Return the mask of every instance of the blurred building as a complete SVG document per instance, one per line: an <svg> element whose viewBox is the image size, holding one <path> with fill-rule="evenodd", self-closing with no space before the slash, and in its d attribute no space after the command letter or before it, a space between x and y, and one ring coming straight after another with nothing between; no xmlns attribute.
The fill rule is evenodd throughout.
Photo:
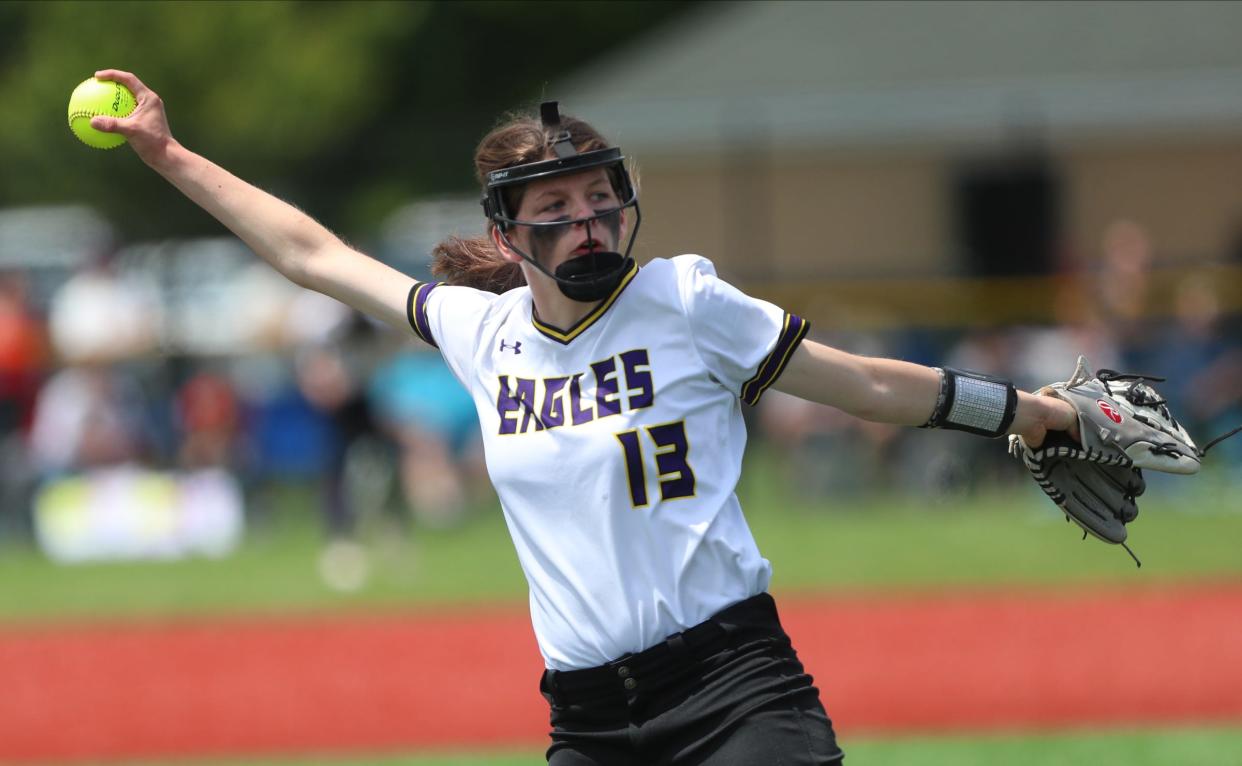
<svg viewBox="0 0 1242 766"><path fill-rule="evenodd" d="M0 272L20 273L27 284L29 302L39 312L45 311L53 294L70 275L107 255L115 247L115 233L111 224L91 208L80 205L36 206L0 210Z"/></svg>
<svg viewBox="0 0 1242 766"><path fill-rule="evenodd" d="M809 301L820 285L807 286L806 278L857 279L854 320L867 319L862 307L925 300L925 311L961 312L960 300L937 296L936 277L1035 275L1092 265L1107 225L1122 218L1140 221L1151 237L1159 265L1183 267L1221 256L1242 226L1242 4L1225 2L769 2L709 4L550 89L570 112L587 118L638 160L643 195L642 254L647 257L697 251L714 259L723 272L749 284L804 285L793 301ZM808 314L831 314L832 306L822 304Z"/></svg>

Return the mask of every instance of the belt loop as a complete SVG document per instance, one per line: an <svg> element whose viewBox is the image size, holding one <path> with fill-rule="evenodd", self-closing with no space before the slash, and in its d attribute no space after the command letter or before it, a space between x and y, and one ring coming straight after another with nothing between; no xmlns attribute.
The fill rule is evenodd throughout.
<svg viewBox="0 0 1242 766"><path fill-rule="evenodd" d="M681 663L689 659L689 651L683 633L678 633L669 637L666 642L675 658Z"/></svg>

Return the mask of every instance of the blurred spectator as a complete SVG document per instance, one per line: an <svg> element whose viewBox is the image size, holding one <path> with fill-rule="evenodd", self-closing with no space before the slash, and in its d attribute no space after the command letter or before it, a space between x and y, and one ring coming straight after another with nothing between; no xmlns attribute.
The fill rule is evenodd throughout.
<svg viewBox="0 0 1242 766"><path fill-rule="evenodd" d="M247 470L256 481L304 481L317 479L324 469L333 446L335 433L329 420L306 399L287 360L277 357L250 357L239 361L238 365L241 382L240 392L245 410Z"/></svg>
<svg viewBox="0 0 1242 766"><path fill-rule="evenodd" d="M113 362L109 364L77 363L58 371L39 393L31 435L31 452L42 479L31 501L35 537L43 551L57 562L178 557L189 555L225 555L240 542L244 509L242 493L232 473L212 462L225 456L223 452L195 446L185 449L187 471L169 471L158 464L171 452L159 444L151 414L168 406L171 397L157 385L164 376L130 368L129 363ZM191 428L186 444L207 444L195 434L214 433L236 419L228 393L206 378L194 378L183 391L179 424Z"/></svg>
<svg viewBox="0 0 1242 766"><path fill-rule="evenodd" d="M1236 280L1233 285L1234 302L1230 312L1222 314L1217 325L1217 331L1225 342L1225 349L1198 373L1189 385L1195 393L1195 413L1202 421L1210 423L1208 435L1213 437L1219 433L1224 433L1242 422L1242 308L1236 302L1240 296ZM1242 269L1242 225L1239 225L1225 262L1235 270ZM1242 446L1236 439L1225 443L1218 449L1232 456L1233 465L1242 473Z"/></svg>
<svg viewBox="0 0 1242 766"><path fill-rule="evenodd" d="M1228 332L1228 319L1223 312L1218 284L1206 273L1191 273L1178 284L1174 297L1175 320L1161 335L1151 355L1153 370L1169 379L1159 387L1190 433L1200 445L1242 423L1242 338ZM1225 442L1215 456L1218 460L1223 454L1242 455L1242 449L1230 442Z"/></svg>
<svg viewBox="0 0 1242 766"><path fill-rule="evenodd" d="M1075 274L1070 274L1057 282L1052 300L1052 315L1050 324L1012 329L1015 351L1010 356L1010 367L1005 371L1021 389L1032 391L1053 381L1067 379L1073 371L1079 354L1085 356L1094 369L1107 368L1118 369L1121 364L1120 351L1115 341L1113 330L1105 320L1105 311L1096 292L1099 282L1095 279L1084 279Z"/></svg>
<svg viewBox="0 0 1242 766"><path fill-rule="evenodd" d="M1151 301L1152 286L1151 273L1153 257L1152 244L1145 228L1135 221L1123 219L1114 222L1107 227L1103 236L1100 268L1096 276L1095 296L1103 324L1111 335L1119 356L1118 366L1129 371L1140 371L1143 353L1153 342L1152 327L1154 323Z"/></svg>
<svg viewBox="0 0 1242 766"><path fill-rule="evenodd" d="M761 434L780 455L777 467L781 474L781 484L808 498L817 500L870 492L877 486L892 486L888 470L891 462L890 449L900 438L898 427L860 420L835 409L794 397L773 389L765 394L757 416Z"/></svg>
<svg viewBox="0 0 1242 766"><path fill-rule="evenodd" d="M46 327L28 304L25 279L19 273L0 274L0 433L23 431L29 427L35 395L47 362Z"/></svg>
<svg viewBox="0 0 1242 766"><path fill-rule="evenodd" d="M153 352L158 332L159 302L152 286L116 276L110 257L101 256L90 266L71 275L51 296L48 323L52 346L64 367L49 379L38 396L30 438L32 455L40 472L46 476L135 461L147 454L153 436L148 409L137 378L124 368L123 362Z"/></svg>
<svg viewBox="0 0 1242 766"><path fill-rule="evenodd" d="M346 480L346 462L351 445L375 431L368 403L353 371L340 351L332 347L313 347L298 352L295 363L298 388L309 404L326 419L331 431L321 482L324 514L328 535L334 539L351 537L354 533L359 511Z"/></svg>
<svg viewBox="0 0 1242 766"><path fill-rule="evenodd" d="M0 274L0 540L25 532L24 515L19 511L27 506L32 476L24 445L33 418L34 404L47 365L46 327L28 304L26 281L22 275L15 273Z"/></svg>
<svg viewBox="0 0 1242 766"><path fill-rule="evenodd" d="M232 385L226 376L200 370L187 380L177 392L175 405L177 422L181 436L178 457L179 464L188 469L216 466L227 467L234 464L240 425L239 403Z"/></svg>
<svg viewBox="0 0 1242 766"><path fill-rule="evenodd" d="M399 447L399 474L404 496L415 519L428 526L441 527L457 523L469 503L471 490L487 485L483 482L477 416L471 398L436 353L406 348L381 365L372 376L369 391L379 421Z"/></svg>
<svg viewBox="0 0 1242 766"><path fill-rule="evenodd" d="M146 457L150 439L145 402L137 382L120 370L96 365L74 365L60 370L49 379L38 395L30 436L31 457L41 476L49 477L95 468L134 462Z"/></svg>
<svg viewBox="0 0 1242 766"><path fill-rule="evenodd" d="M160 302L154 287L134 278L122 279L115 274L108 259L100 258L94 265L71 276L52 296L49 312L49 327L54 348L61 359L70 362L104 362L132 358L152 352L156 346L160 323Z"/></svg>
<svg viewBox="0 0 1242 766"><path fill-rule="evenodd" d="M818 500L871 491L877 486L891 486L892 450L901 439L900 427L860 420L835 409L790 396L773 389L765 394L755 415L759 433L779 456L778 467L783 485L808 498ZM879 356L892 351L885 337L858 333L843 341L829 341L864 354Z"/></svg>
<svg viewBox="0 0 1242 766"><path fill-rule="evenodd" d="M319 482L321 503L328 540L319 558L318 569L323 580L333 589L351 591L361 587L369 576L369 554L357 537L362 518L381 510L387 491L361 491L351 481L350 462L360 444L371 444L377 434L369 404L358 379L359 375L341 349L329 345L305 348L297 354L295 365L298 388L307 401L325 420L332 432Z"/></svg>

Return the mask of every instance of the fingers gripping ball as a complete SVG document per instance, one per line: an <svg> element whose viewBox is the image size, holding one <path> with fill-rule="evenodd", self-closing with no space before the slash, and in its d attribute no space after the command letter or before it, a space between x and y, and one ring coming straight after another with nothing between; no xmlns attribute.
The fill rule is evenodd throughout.
<svg viewBox="0 0 1242 766"><path fill-rule="evenodd" d="M136 100L132 92L121 83L90 78L84 81L75 88L69 101L68 112L69 127L77 138L89 146L101 149L115 148L125 143L125 138L117 133L108 133L97 130L90 125L91 118L97 116L126 117L136 108Z"/></svg>

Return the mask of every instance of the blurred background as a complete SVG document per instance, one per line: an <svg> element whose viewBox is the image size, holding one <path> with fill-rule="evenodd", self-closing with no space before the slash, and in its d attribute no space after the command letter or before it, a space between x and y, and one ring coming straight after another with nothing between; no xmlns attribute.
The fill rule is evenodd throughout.
<svg viewBox="0 0 1242 766"><path fill-rule="evenodd" d="M476 601L522 602L524 588L482 468L472 404L432 351L327 299L291 286L124 149L88 150L69 133L62 113L72 87L101 67L132 70L164 98L174 134L185 145L309 212L359 248L421 279L440 238L483 231L471 158L476 141L508 110L530 108L547 97L597 126L632 158L642 189L641 261L693 251L712 259L727 280L810 319L820 338L851 351L1005 374L1027 389L1068 377L1080 352L1095 366L1169 377L1161 389L1201 443L1242 421L1242 5L1235 2L0 2L0 81L8 106L0 152L0 568L10 586L0 597L0 623L247 610L270 612ZM952 566L892 543L910 523L923 544L953 545L924 520L960 513L1010 539L1020 518L1057 519L998 442L870 424L771 391L754 411L743 501L788 588L904 587L971 580ZM1242 483L1242 438L1217 447L1203 480L1152 480L1152 541L1172 578L1242 581L1236 491ZM1104 546L1076 546L1068 529L1054 524L1033 560L1002 546L991 560L963 559L979 578L1030 583L1131 577ZM835 565L782 547L787 530L824 525L825 546L866 507L871 544ZM1157 525L1191 508L1199 537ZM483 573L460 562L496 551Z"/></svg>

